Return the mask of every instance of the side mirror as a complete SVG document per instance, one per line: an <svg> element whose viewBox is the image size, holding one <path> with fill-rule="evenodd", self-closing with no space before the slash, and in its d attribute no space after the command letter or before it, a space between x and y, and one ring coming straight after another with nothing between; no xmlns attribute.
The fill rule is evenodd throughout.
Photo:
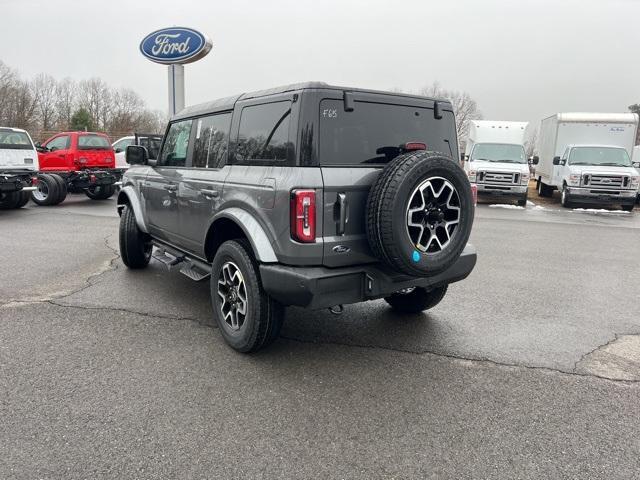
<svg viewBox="0 0 640 480"><path fill-rule="evenodd" d="M634 168L640 168L640 161L636 162L633 162L632 164Z"/></svg>
<svg viewBox="0 0 640 480"><path fill-rule="evenodd" d="M539 156L533 156L532 163L534 165L538 165L539 163Z"/></svg>
<svg viewBox="0 0 640 480"><path fill-rule="evenodd" d="M561 161L559 156L555 156L553 159L553 165L560 165L560 161Z"/></svg>
<svg viewBox="0 0 640 480"><path fill-rule="evenodd" d="M48 151L48 149L47 148L42 146L40 142L36 142L35 145L36 150L39 152L43 153Z"/></svg>
<svg viewBox="0 0 640 480"><path fill-rule="evenodd" d="M125 158L126 162L131 165L144 165L148 164L149 158L147 149L145 147L137 145L129 145L126 149Z"/></svg>
<svg viewBox="0 0 640 480"><path fill-rule="evenodd" d="M124 151L121 147L118 147L114 149L115 154L116 153L120 153Z"/></svg>

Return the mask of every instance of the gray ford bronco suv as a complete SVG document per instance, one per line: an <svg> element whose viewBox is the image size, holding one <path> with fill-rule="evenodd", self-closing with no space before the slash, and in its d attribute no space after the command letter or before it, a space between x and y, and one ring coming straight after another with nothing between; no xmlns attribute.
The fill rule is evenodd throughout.
<svg viewBox="0 0 640 480"><path fill-rule="evenodd" d="M448 284L467 278L476 263L475 248L467 244L474 216L472 193L467 177L454 159L459 158L453 110L449 101L402 94L338 87L315 82L238 95L187 108L170 120L158 158L151 158L143 146L128 146L126 154L131 168L125 173L117 204L121 217L119 242L122 260L130 268L145 268L152 257L197 281L209 278L214 316L226 341L239 352L257 351L277 338L283 321L284 307L292 305L314 309L329 308L338 313L344 305L383 297L395 311L411 315L435 306L445 295Z"/></svg>

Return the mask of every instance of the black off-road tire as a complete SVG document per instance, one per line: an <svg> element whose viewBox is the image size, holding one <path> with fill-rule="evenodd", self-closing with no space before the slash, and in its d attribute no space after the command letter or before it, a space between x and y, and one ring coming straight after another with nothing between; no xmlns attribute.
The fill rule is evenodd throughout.
<svg viewBox="0 0 640 480"><path fill-rule="evenodd" d="M10 193L0 194L0 210L8 210L12 209L19 208L18 205L21 199L21 192L12 192Z"/></svg>
<svg viewBox="0 0 640 480"><path fill-rule="evenodd" d="M55 177L49 174L42 174L38 176L38 180L36 186L37 190L31 192L31 198L33 202L40 206L45 206L56 205L60 192L60 187Z"/></svg>
<svg viewBox="0 0 640 480"><path fill-rule="evenodd" d="M140 269L144 268L148 265L151 258L152 250L152 246L149 235L141 231L137 225L134 212L127 204L121 213L119 232L119 241L120 255L123 262L129 269Z"/></svg>
<svg viewBox="0 0 640 480"><path fill-rule="evenodd" d="M85 193L88 198L95 200L105 200L113 196L116 190L114 185L100 185L85 189Z"/></svg>
<svg viewBox="0 0 640 480"><path fill-rule="evenodd" d="M388 297L385 297L385 301L397 312L411 314L419 313L435 307L444 297L447 291L449 285L445 285L429 290L421 287L417 287L412 291L406 294L400 293L396 293Z"/></svg>
<svg viewBox="0 0 640 480"><path fill-rule="evenodd" d="M369 243L375 256L393 269L409 275L427 277L437 275L452 266L459 257L466 245L470 234L474 215L474 207L470 183L463 169L448 156L435 152L420 151L401 155L388 164L380 174L370 191L367 203L367 217L366 230ZM426 253L417 249L408 233L407 222L407 213L413 193L423 182L431 178L442 178L449 182L456 190L459 204L459 223L455 228L448 244L439 251Z"/></svg>
<svg viewBox="0 0 640 480"><path fill-rule="evenodd" d="M250 247L246 241L231 240L222 244L215 255L212 266L210 284L211 301L215 319L225 341L234 349L242 353L255 352L265 347L274 341L279 335L282 326L284 315L284 307L266 294L263 288L257 263ZM219 287L218 283L223 266L231 261L240 271L246 290L246 315L241 326L236 330L224 319L222 311L222 300L218 292Z"/></svg>
<svg viewBox="0 0 640 480"><path fill-rule="evenodd" d="M58 193L58 197L53 205L61 204L66 198L68 192L67 189L67 184L65 179L61 176L57 174L50 174L50 176L54 178L58 184L59 189Z"/></svg>

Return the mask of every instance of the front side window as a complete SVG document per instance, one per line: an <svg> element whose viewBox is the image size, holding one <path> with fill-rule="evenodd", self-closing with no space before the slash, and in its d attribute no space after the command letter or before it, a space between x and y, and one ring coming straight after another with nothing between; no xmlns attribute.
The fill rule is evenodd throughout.
<svg viewBox="0 0 640 480"><path fill-rule="evenodd" d="M236 147L235 158L238 163L250 163L267 164L287 161L289 146L289 127L291 112L291 102L287 101L251 106L243 108L240 121L239 133Z"/></svg>
<svg viewBox="0 0 640 480"><path fill-rule="evenodd" d="M70 145L70 136L66 135L56 137L47 143L45 147L52 151L68 149Z"/></svg>
<svg viewBox="0 0 640 480"><path fill-rule="evenodd" d="M193 149L193 157L192 166L199 168L215 168L224 163L226 159L231 119L231 113L224 113L196 119Z"/></svg>
<svg viewBox="0 0 640 480"><path fill-rule="evenodd" d="M522 145L489 143L482 143L475 146L472 153L471 160L501 163L511 163L522 164L526 163L525 152Z"/></svg>
<svg viewBox="0 0 640 480"><path fill-rule="evenodd" d="M171 124L168 132L165 141L159 161L159 165L166 166L176 166L178 167L185 166L188 152L189 137L191 132L192 120L185 120Z"/></svg>
<svg viewBox="0 0 640 480"><path fill-rule="evenodd" d="M78 150L108 150L112 148L107 138L101 135L91 134L84 134L78 136Z"/></svg>
<svg viewBox="0 0 640 480"><path fill-rule="evenodd" d="M622 148L610 147L574 147L569 156L569 165L576 165L611 166L622 167L631 167L632 163L626 150Z"/></svg>
<svg viewBox="0 0 640 480"><path fill-rule="evenodd" d="M30 139L26 133L22 132L17 132L10 130L4 130L0 129L0 149L30 150L33 149L33 146Z"/></svg>

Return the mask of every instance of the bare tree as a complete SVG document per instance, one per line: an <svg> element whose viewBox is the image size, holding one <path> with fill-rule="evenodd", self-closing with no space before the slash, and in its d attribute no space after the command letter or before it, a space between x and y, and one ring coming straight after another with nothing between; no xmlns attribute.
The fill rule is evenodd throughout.
<svg viewBox="0 0 640 480"><path fill-rule="evenodd" d="M538 128L537 127L533 130L532 130L528 137L525 141L525 151L527 158L529 158L535 155L537 151Z"/></svg>
<svg viewBox="0 0 640 480"><path fill-rule="evenodd" d="M0 62L0 125L4 125L9 124L11 101L10 102L17 80L17 76L13 70L1 61Z"/></svg>
<svg viewBox="0 0 640 480"><path fill-rule="evenodd" d="M472 120L477 120L482 118L482 114L480 111L476 102L467 92L454 90L449 90L442 88L438 82L434 82L432 85L425 87L420 90L420 94L427 96L446 99L451 102L455 115L458 140L461 149L464 149L469 130L469 122Z"/></svg>
<svg viewBox="0 0 640 480"><path fill-rule="evenodd" d="M36 107L39 118L40 127L46 131L50 130L53 126L55 120L57 97L57 82L52 76L45 74L39 74L34 78L30 84Z"/></svg>
<svg viewBox="0 0 640 480"><path fill-rule="evenodd" d="M77 86L73 80L67 77L57 83L56 100L56 110L57 128L62 130L70 128L71 118L75 109Z"/></svg>
<svg viewBox="0 0 640 480"><path fill-rule="evenodd" d="M110 109L110 104L111 92L109 87L102 79L94 77L88 80L84 80L79 83L78 94L78 106L87 110L91 116L92 124L101 129L107 129L108 117Z"/></svg>

